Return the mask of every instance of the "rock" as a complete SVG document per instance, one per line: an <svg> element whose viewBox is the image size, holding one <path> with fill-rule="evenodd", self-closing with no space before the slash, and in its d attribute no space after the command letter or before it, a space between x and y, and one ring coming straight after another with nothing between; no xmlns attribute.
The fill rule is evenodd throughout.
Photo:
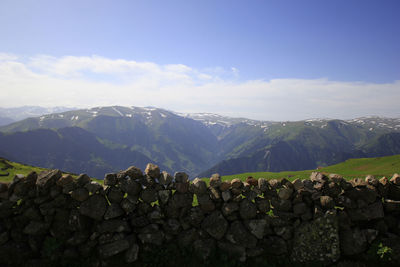
<svg viewBox="0 0 400 267"><path fill-rule="evenodd" d="M243 246L226 242L220 242L222 241L218 242L218 248L223 252L230 258L237 259L241 262L245 262L246 260L246 250Z"/></svg>
<svg viewBox="0 0 400 267"><path fill-rule="evenodd" d="M130 167L123 172L132 179L134 180L141 179L143 177L143 173L142 173L141 169L138 168L134 166L132 166Z"/></svg>
<svg viewBox="0 0 400 267"><path fill-rule="evenodd" d="M198 178L195 178L192 183L191 186L191 190L194 194L199 195L205 194L207 191L207 187L206 182Z"/></svg>
<svg viewBox="0 0 400 267"><path fill-rule="evenodd" d="M304 188L304 186L303 182L299 179L295 179L293 182L293 184L295 191L299 191L299 190Z"/></svg>
<svg viewBox="0 0 400 267"><path fill-rule="evenodd" d="M278 193L279 198L284 199L282 200L287 200L291 198L293 191L293 189L285 187L283 188L281 188Z"/></svg>
<svg viewBox="0 0 400 267"><path fill-rule="evenodd" d="M326 209L331 209L335 207L335 203L333 199L329 196L321 196L320 199L320 203L321 207L322 207Z"/></svg>
<svg viewBox="0 0 400 267"><path fill-rule="evenodd" d="M272 179L268 181L271 188L276 190L277 189L281 187L281 182L276 179Z"/></svg>
<svg viewBox="0 0 400 267"><path fill-rule="evenodd" d="M116 232L120 233L121 232L129 232L132 230L131 229L127 221L123 220L113 219L114 220L110 220L102 221L97 227L97 229L99 233Z"/></svg>
<svg viewBox="0 0 400 267"><path fill-rule="evenodd" d="M270 211L270 204L268 199L257 198L255 201L257 206L257 209L262 213L266 213Z"/></svg>
<svg viewBox="0 0 400 267"><path fill-rule="evenodd" d="M112 203L120 203L124 197L124 193L122 192L120 188L112 186L112 187L107 188L106 191L107 196L108 200Z"/></svg>
<svg viewBox="0 0 400 267"><path fill-rule="evenodd" d="M48 189L55 184L61 178L62 174L60 170L53 170L49 171L44 171L40 173L36 181L36 185L39 190L46 190Z"/></svg>
<svg viewBox="0 0 400 267"><path fill-rule="evenodd" d="M159 178L160 185L161 184L167 186L172 183L173 179L173 177L165 171L164 170Z"/></svg>
<svg viewBox="0 0 400 267"><path fill-rule="evenodd" d="M202 225L202 229L203 229L214 238L219 240L220 239L224 236L226 231L228 227L228 223L220 211L215 211L209 215L203 220Z"/></svg>
<svg viewBox="0 0 400 267"><path fill-rule="evenodd" d="M255 186L258 187L258 183L257 179L254 178L250 176L251 177L246 178L246 182L251 186Z"/></svg>
<svg viewBox="0 0 400 267"><path fill-rule="evenodd" d="M378 201L374 203L366 206L362 208L353 209L349 209L348 212L349 218L353 221L369 221L375 219L383 218L384 217L384 213L383 206L381 201Z"/></svg>
<svg viewBox="0 0 400 267"><path fill-rule="evenodd" d="M118 254L128 249L129 247L129 243L128 241L123 239L124 240L118 240L111 243L106 244L99 246L99 256L103 259L105 259Z"/></svg>
<svg viewBox="0 0 400 267"><path fill-rule="evenodd" d="M141 191L142 189L141 184L132 179L130 176L126 176L126 177L121 179L120 182L120 188L122 191L131 195L138 195Z"/></svg>
<svg viewBox="0 0 400 267"><path fill-rule="evenodd" d="M221 182L221 184L219 188L222 192L229 190L230 186L231 188L231 183L228 181L225 181Z"/></svg>
<svg viewBox="0 0 400 267"><path fill-rule="evenodd" d="M64 176L63 174L61 178L57 180L56 184L59 186L63 187L68 184L73 183L75 182L74 178L69 174L65 174Z"/></svg>
<svg viewBox="0 0 400 267"><path fill-rule="evenodd" d="M43 222L36 221L32 221L23 229L23 233L25 234L32 235L42 235L46 233L49 228L49 226L47 223Z"/></svg>
<svg viewBox="0 0 400 267"><path fill-rule="evenodd" d="M223 191L222 194L222 199L225 201L223 202L228 202L232 197L231 193L228 189L228 191Z"/></svg>
<svg viewBox="0 0 400 267"><path fill-rule="evenodd" d="M257 213L257 209L256 204L246 199L245 199L241 201L239 211L241 217L246 220L249 219L256 217Z"/></svg>
<svg viewBox="0 0 400 267"><path fill-rule="evenodd" d="M360 178L357 178L353 179L349 182L351 183L353 187L365 187L367 186L367 182L364 180Z"/></svg>
<svg viewBox="0 0 400 267"><path fill-rule="evenodd" d="M178 183L185 183L189 182L189 177L186 173L182 172L176 172L174 175L175 182Z"/></svg>
<svg viewBox="0 0 400 267"><path fill-rule="evenodd" d="M183 182L177 182L176 184L175 182L175 187L177 192L182 193L184 193L188 192L189 188L189 182L181 183Z"/></svg>
<svg viewBox="0 0 400 267"><path fill-rule="evenodd" d="M369 188L366 186L364 187L355 187L345 192L344 195L348 197L352 200L356 201L361 200L365 201L367 203L374 203L378 195L375 188L373 186L372 188L374 189Z"/></svg>
<svg viewBox="0 0 400 267"><path fill-rule="evenodd" d="M319 172L312 172L310 176L310 180L315 183L325 183L328 179L325 175Z"/></svg>
<svg viewBox="0 0 400 267"><path fill-rule="evenodd" d="M210 187L218 188L221 184L221 178L219 174L217 173L215 174L213 174L210 179L209 183Z"/></svg>
<svg viewBox="0 0 400 267"><path fill-rule="evenodd" d="M229 216L234 213L234 212L239 210L239 204L235 202L227 202L229 203L224 203L221 210L224 216Z"/></svg>
<svg viewBox="0 0 400 267"><path fill-rule="evenodd" d="M158 196L161 202L161 204L167 204L171 195L171 191L169 190L161 190L159 191L158 192Z"/></svg>
<svg viewBox="0 0 400 267"><path fill-rule="evenodd" d="M73 191L72 190L71 196L73 199L78 201L82 202L88 199L89 197L89 193L87 189L86 188L78 187L78 188Z"/></svg>
<svg viewBox="0 0 400 267"><path fill-rule="evenodd" d="M274 210L279 211L287 212L291 211L292 207L292 204L290 200L276 199L272 199L271 201L271 205L272 205Z"/></svg>
<svg viewBox="0 0 400 267"><path fill-rule="evenodd" d="M150 224L142 229L141 230L138 236L142 243L158 245L158 246L162 245L164 238L164 233L158 229L158 226L154 224Z"/></svg>
<svg viewBox="0 0 400 267"><path fill-rule="evenodd" d="M149 204L158 200L157 195L157 191L151 188L147 188L143 190L142 191L140 195L141 198L144 202L149 203Z"/></svg>
<svg viewBox="0 0 400 267"><path fill-rule="evenodd" d="M90 194L94 194L103 190L103 186L100 184L94 181L90 181L92 182L86 184L84 188L86 188L88 190Z"/></svg>
<svg viewBox="0 0 400 267"><path fill-rule="evenodd" d="M390 178L390 182L394 184L399 186L400 184L400 175L396 173L395 173L391 179Z"/></svg>
<svg viewBox="0 0 400 267"><path fill-rule="evenodd" d="M107 220L115 218L121 216L125 213L124 211L118 203L111 203L110 207L109 205L104 215L104 219Z"/></svg>
<svg viewBox="0 0 400 267"><path fill-rule="evenodd" d="M85 174L80 174L76 179L76 184L77 182L78 186L82 186L86 185L86 184L91 182L91 180L89 176Z"/></svg>
<svg viewBox="0 0 400 267"><path fill-rule="evenodd" d="M221 199L221 193L217 187L210 187L208 188L209 194L212 200L217 201Z"/></svg>
<svg viewBox="0 0 400 267"><path fill-rule="evenodd" d="M176 219L168 219L164 225L164 231L169 234L175 235L179 234L180 230L181 230L181 226L178 220Z"/></svg>
<svg viewBox="0 0 400 267"><path fill-rule="evenodd" d="M226 235L226 239L235 244L237 244L243 246L247 248L251 248L255 247L257 243L257 239L252 235L251 235L240 221L235 221L233 222L232 222Z"/></svg>
<svg viewBox="0 0 400 267"><path fill-rule="evenodd" d="M236 178L232 180L231 183L231 187L234 189L240 189L244 186L243 185L242 181Z"/></svg>
<svg viewBox="0 0 400 267"><path fill-rule="evenodd" d="M134 244L126 251L125 256L125 262L130 263L134 262L138 259L139 247L137 244Z"/></svg>
<svg viewBox="0 0 400 267"><path fill-rule="evenodd" d="M200 240L196 240L193 244L193 248L198 258L202 259L201 260L205 261L210 258L213 253L216 249L216 244L215 240L211 239L198 239Z"/></svg>
<svg viewBox="0 0 400 267"><path fill-rule="evenodd" d="M258 188L262 193L263 191L263 193L268 191L269 189L269 185L268 181L264 178L259 178L257 182L258 182Z"/></svg>
<svg viewBox="0 0 400 267"><path fill-rule="evenodd" d="M124 212L128 214L132 212L136 209L136 204L132 202L127 198L126 198L122 200L120 204L122 209L124 210Z"/></svg>
<svg viewBox="0 0 400 267"><path fill-rule="evenodd" d="M358 228L348 229L350 228L343 228L340 232L340 243L341 253L344 255L348 256L352 255L356 255L366 251L368 243L366 238L365 233Z"/></svg>
<svg viewBox="0 0 400 267"><path fill-rule="evenodd" d="M377 187L379 183L379 181L372 175L367 175L365 179L365 182L370 185Z"/></svg>
<svg viewBox="0 0 400 267"><path fill-rule="evenodd" d="M93 195L87 200L82 203L79 210L81 214L89 217L96 220L101 220L106 211L108 205L106 200L103 196L96 194L94 195Z"/></svg>
<svg viewBox="0 0 400 267"><path fill-rule="evenodd" d="M113 186L117 184L117 175L112 173L109 173L105 175L104 180L104 185L109 186Z"/></svg>
<svg viewBox="0 0 400 267"><path fill-rule="evenodd" d="M301 203L298 203L294 205L293 206L293 211L295 215L301 216L301 215L306 213L310 210L308 206L303 202L299 202Z"/></svg>
<svg viewBox="0 0 400 267"><path fill-rule="evenodd" d="M291 257L294 261L306 263L315 262L326 264L330 262L335 262L340 258L339 229L337 220L334 214L327 214L322 217L318 218L311 222L306 222L295 228L293 242L293 247Z"/></svg>
<svg viewBox="0 0 400 267"><path fill-rule="evenodd" d="M152 163L148 163L145 170L145 174L147 175L153 179L158 179L160 176L160 168L156 165Z"/></svg>
<svg viewBox="0 0 400 267"><path fill-rule="evenodd" d="M251 220L247 221L246 225L249 230L256 238L261 239L267 234L269 226L269 224L266 219L254 219L256 220Z"/></svg>
<svg viewBox="0 0 400 267"><path fill-rule="evenodd" d="M276 236L267 236L267 237L261 240L260 245L265 248L265 252L270 255L279 256L287 254L288 249L285 241L283 238Z"/></svg>
<svg viewBox="0 0 400 267"><path fill-rule="evenodd" d="M384 206L386 211L389 212L399 212L400 210L400 201L398 200L393 200L385 199L384 202Z"/></svg>
<svg viewBox="0 0 400 267"><path fill-rule="evenodd" d="M342 176L338 174L330 174L329 177L331 180L333 182L337 184L339 184L344 180L343 176Z"/></svg>
<svg viewBox="0 0 400 267"><path fill-rule="evenodd" d="M3 193L8 191L8 184L3 182L0 182L0 193Z"/></svg>

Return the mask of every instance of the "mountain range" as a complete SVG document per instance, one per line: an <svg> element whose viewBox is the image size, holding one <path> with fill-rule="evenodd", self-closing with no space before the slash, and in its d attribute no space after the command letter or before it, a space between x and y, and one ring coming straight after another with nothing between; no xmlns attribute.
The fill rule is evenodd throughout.
<svg viewBox="0 0 400 267"><path fill-rule="evenodd" d="M67 171L79 173L84 172L101 179L106 172L114 172L132 165L144 168L147 162L154 162L167 172L185 171L193 178L197 176L204 177L216 172L225 175L244 172L265 171L301 170L334 164L354 157L373 157L400 154L400 118L365 117L350 120L316 119L282 122L260 121L243 118L232 118L210 113L183 114L152 107L129 107L114 106L66 111L28 118L0 127L0 155L11 160L49 168L59 168Z"/></svg>

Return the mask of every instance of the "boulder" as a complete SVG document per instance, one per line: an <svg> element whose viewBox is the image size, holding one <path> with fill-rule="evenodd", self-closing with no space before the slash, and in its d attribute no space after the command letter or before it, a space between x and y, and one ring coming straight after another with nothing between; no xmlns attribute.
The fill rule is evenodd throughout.
<svg viewBox="0 0 400 267"><path fill-rule="evenodd" d="M86 184L91 182L91 178L88 175L84 174L80 174L76 179L76 184L77 182L78 186L82 186L86 185Z"/></svg>
<svg viewBox="0 0 400 267"><path fill-rule="evenodd" d="M75 200L82 202L88 199L89 197L89 193L87 189L82 187L78 187L78 188L73 191L72 190L71 197Z"/></svg>
<svg viewBox="0 0 400 267"><path fill-rule="evenodd" d="M321 196L320 199L320 203L321 207L325 208L326 209L333 209L335 207L335 203L332 197L328 196Z"/></svg>
<svg viewBox="0 0 400 267"><path fill-rule="evenodd" d="M379 183L379 181L372 175L367 175L365 179L365 182L367 182L367 184L377 187Z"/></svg>
<svg viewBox="0 0 400 267"><path fill-rule="evenodd" d="M143 177L143 173L142 173L141 169L138 168L134 166L132 166L130 167L123 172L132 179L134 180L141 179Z"/></svg>
<svg viewBox="0 0 400 267"><path fill-rule="evenodd" d="M255 236L251 235L240 221L235 221L233 222L232 222L226 235L226 239L233 243L233 244L237 244L243 246L247 248L253 248L255 247L257 243L257 238L256 240Z"/></svg>
<svg viewBox="0 0 400 267"><path fill-rule="evenodd" d="M228 181L225 181L221 182L219 189L223 192L229 190L231 186L231 183Z"/></svg>
<svg viewBox="0 0 400 267"><path fill-rule="evenodd" d="M383 206L381 201L377 201L377 202L371 204L364 207L359 207L356 209L348 209L347 214L348 212L349 218L353 221L369 221L375 219L379 219L384 217L384 211Z"/></svg>
<svg viewBox="0 0 400 267"><path fill-rule="evenodd" d="M167 186L172 183L173 179L173 177L165 171L163 171L158 179L159 179L159 183L165 186Z"/></svg>
<svg viewBox="0 0 400 267"><path fill-rule="evenodd" d="M209 182L210 186L211 187L218 188L221 184L222 180L221 182L221 176L217 173L212 175Z"/></svg>
<svg viewBox="0 0 400 267"><path fill-rule="evenodd" d="M220 211L215 211L206 217L205 217L202 223L202 229L203 229L214 238L219 240L220 239L224 236L226 232L228 227L228 223Z"/></svg>
<svg viewBox="0 0 400 267"><path fill-rule="evenodd" d="M49 171L45 171L41 172L37 178L36 183L37 188L40 190L46 190L50 188L51 186L55 185L58 180L62 177L62 174L60 170L51 170Z"/></svg>
<svg viewBox="0 0 400 267"><path fill-rule="evenodd" d="M328 177L327 177L323 174L319 172L312 172L310 176L310 180L315 183L326 183L324 182L328 181Z"/></svg>
<svg viewBox="0 0 400 267"><path fill-rule="evenodd" d="M358 228L343 228L340 232L340 243L341 253L346 256L355 255L359 254L366 251L368 244L364 231L362 231Z"/></svg>
<svg viewBox="0 0 400 267"><path fill-rule="evenodd" d="M147 175L153 179L158 179L160 176L160 168L156 165L152 163L148 163L145 169L145 174Z"/></svg>
<svg viewBox="0 0 400 267"><path fill-rule="evenodd" d="M120 188L113 186L112 186L108 188L107 187L106 192L108 200L112 203L120 203L124 197L124 193L122 192Z"/></svg>
<svg viewBox="0 0 400 267"><path fill-rule="evenodd" d="M108 205L106 199L102 196L98 194L96 194L91 196L88 200L84 201L81 205L79 211L81 214L96 220L100 220L104 217L103 216L106 211Z"/></svg>
<svg viewBox="0 0 400 267"><path fill-rule="evenodd" d="M306 222L295 228L293 242L291 257L294 261L307 263L314 262L319 262L325 264L332 262L336 262L340 257L339 234L339 228L337 219L334 213L328 213L321 217L320 217L310 222Z"/></svg>
<svg viewBox="0 0 400 267"><path fill-rule="evenodd" d="M278 193L279 198L284 199L282 200L287 200L291 198L293 191L293 189L292 188L284 187L280 189Z"/></svg>
<svg viewBox="0 0 400 267"><path fill-rule="evenodd" d="M243 182L240 180L236 178L232 180L231 183L231 187L234 189L241 189L243 186Z"/></svg>
<svg viewBox="0 0 400 267"><path fill-rule="evenodd" d="M92 182L86 184L84 188L86 188L89 192L90 194L94 194L98 192L101 192L103 190L103 186L100 184L94 181L90 181Z"/></svg>
<svg viewBox="0 0 400 267"><path fill-rule="evenodd" d="M235 202L227 202L229 203L225 203L222 205L222 209L221 209L224 216L229 216L234 213L234 212L239 210L239 204Z"/></svg>
<svg viewBox="0 0 400 267"><path fill-rule="evenodd" d="M400 175L397 173L395 173L390 180L390 182L394 184L395 185L400 186Z"/></svg>
<svg viewBox="0 0 400 267"><path fill-rule="evenodd" d="M124 211L118 203L111 203L111 205L107 207L107 209L104 215L104 219L107 220L111 219L116 218L123 215L125 213Z"/></svg>
<svg viewBox="0 0 400 267"><path fill-rule="evenodd" d="M256 238L261 239L269 232L269 224L267 220L265 219L256 219L252 220L246 221L246 225L251 234L253 234Z"/></svg>
<svg viewBox="0 0 400 267"><path fill-rule="evenodd" d="M207 187L206 182L198 178L195 178L192 183L190 189L191 187L191 192L192 192L197 195L201 195L206 193L207 191Z"/></svg>
<svg viewBox="0 0 400 267"><path fill-rule="evenodd" d="M188 183L189 181L189 176L184 172L176 172L174 175L175 182L178 183Z"/></svg>
<svg viewBox="0 0 400 267"><path fill-rule="evenodd" d="M109 243L99 246L99 256L103 259L105 259L118 254L128 249L129 247L129 243L127 240L121 239L123 240L118 240L111 243Z"/></svg>
<svg viewBox="0 0 400 267"><path fill-rule="evenodd" d="M257 213L257 208L256 204L246 199L245 199L240 202L240 206L239 211L241 217L246 220L249 219L256 217Z"/></svg>
<svg viewBox="0 0 400 267"><path fill-rule="evenodd" d="M109 186L113 186L117 184L117 175L112 173L109 173L105 175L104 180L104 185Z"/></svg>

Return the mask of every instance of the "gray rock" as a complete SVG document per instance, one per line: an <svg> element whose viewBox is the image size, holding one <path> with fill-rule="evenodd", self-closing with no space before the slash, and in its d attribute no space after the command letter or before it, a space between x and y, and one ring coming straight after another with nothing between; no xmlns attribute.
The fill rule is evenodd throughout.
<svg viewBox="0 0 400 267"><path fill-rule="evenodd" d="M246 220L246 219L250 219L254 218L257 214L257 209L256 204L246 199L245 199L240 202L240 206L239 211L241 217Z"/></svg>
<svg viewBox="0 0 400 267"><path fill-rule="evenodd" d="M131 195L138 195L142 189L141 185L128 176L126 176L126 177L120 180L120 187L122 191Z"/></svg>
<svg viewBox="0 0 400 267"><path fill-rule="evenodd" d="M169 190L161 190L159 191L158 192L158 196L162 204L167 204L169 200L171 195L171 191Z"/></svg>
<svg viewBox="0 0 400 267"><path fill-rule="evenodd" d="M269 224L267 220L265 219L256 219L254 220L250 220L246 222L246 225L249 230L256 238L261 239L269 232Z"/></svg>
<svg viewBox="0 0 400 267"><path fill-rule="evenodd" d="M328 263L337 261L340 257L339 234L338 230L339 228L336 216L329 213L324 216L317 219L311 222L304 223L297 227L295 229L293 241L293 247L291 257L294 261L301 262L317 262Z"/></svg>
<svg viewBox="0 0 400 267"><path fill-rule="evenodd" d="M290 200L276 199L272 199L271 202L272 207L273 205L274 210L280 211L287 212L291 211L292 205L291 201Z"/></svg>
<svg viewBox="0 0 400 267"><path fill-rule="evenodd" d="M105 259L118 254L128 249L129 247L129 243L127 240L121 239L123 240L118 240L111 243L105 244L101 246L99 246L99 256L104 259Z"/></svg>
<svg viewBox="0 0 400 267"><path fill-rule="evenodd" d="M62 177L62 174L60 170L52 170L50 171L45 171L41 172L37 178L36 183L37 188L40 190L46 190L50 188L51 186L55 185L58 180Z"/></svg>
<svg viewBox="0 0 400 267"><path fill-rule="evenodd" d="M322 196L320 197L320 201L321 207L322 207L326 209L330 209L334 208L335 204L334 199L329 196Z"/></svg>
<svg viewBox="0 0 400 267"><path fill-rule="evenodd" d="M216 244L215 240L211 239L198 239L200 240L196 240L193 244L193 247L196 254L200 259L204 261L210 258L210 257L216 249Z"/></svg>
<svg viewBox="0 0 400 267"><path fill-rule="evenodd" d="M241 245L224 242L220 241L219 243L218 241L218 248L231 258L236 259L237 259L241 262L245 262L246 260L246 251L245 247L241 246Z"/></svg>
<svg viewBox="0 0 400 267"><path fill-rule="evenodd" d="M108 200L112 203L120 203L124 197L124 193L122 192L120 188L113 186L112 186L108 188L107 187L106 192Z"/></svg>
<svg viewBox="0 0 400 267"><path fill-rule="evenodd" d="M268 181L264 178L259 178L258 181L258 189L262 192L267 192L269 189L269 185Z"/></svg>
<svg viewBox="0 0 400 267"><path fill-rule="evenodd" d="M284 199L282 200L287 200L291 198L293 191L293 189L291 188L283 187L285 188L281 188L278 193L279 198Z"/></svg>
<svg viewBox="0 0 400 267"><path fill-rule="evenodd" d="M398 185L399 187L400 183L400 175L397 173L395 173L390 180L390 182L394 184L394 185Z"/></svg>
<svg viewBox="0 0 400 267"><path fill-rule="evenodd" d="M189 177L186 173L182 172L177 172L174 174L175 182L178 183L185 183L189 182Z"/></svg>
<svg viewBox="0 0 400 267"><path fill-rule="evenodd" d="M365 180L367 183L367 184L377 187L379 184L378 178L377 180L373 175L367 175L365 179Z"/></svg>
<svg viewBox="0 0 400 267"><path fill-rule="evenodd" d="M295 191L299 191L299 190L304 188L304 186L303 182L299 179L295 179L292 183L294 187Z"/></svg>
<svg viewBox="0 0 400 267"><path fill-rule="evenodd" d="M167 186L172 183L173 179L173 177L165 171L164 170L159 178L160 185L161 184Z"/></svg>
<svg viewBox="0 0 400 267"><path fill-rule="evenodd" d="M232 180L231 183L231 187L234 189L241 189L243 186L243 182L240 180L236 178Z"/></svg>
<svg viewBox="0 0 400 267"><path fill-rule="evenodd" d="M109 173L105 175L104 180L104 185L108 186L112 186L116 185L117 181L117 175L113 173Z"/></svg>
<svg viewBox="0 0 400 267"><path fill-rule="evenodd" d="M134 262L138 259L139 247L137 244L134 244L126 251L125 256L125 262L130 263Z"/></svg>
<svg viewBox="0 0 400 267"><path fill-rule="evenodd" d="M71 196L73 199L78 201L82 202L88 199L89 197L89 193L87 189L82 187L78 187L78 188L73 191L72 190Z"/></svg>
<svg viewBox="0 0 400 267"><path fill-rule="evenodd" d="M153 179L158 179L160 176L160 168L156 165L152 163L148 163L145 170L145 174L147 175Z"/></svg>
<svg viewBox="0 0 400 267"><path fill-rule="evenodd" d="M310 176L310 179L312 182L325 183L328 179L325 175L319 172L312 172Z"/></svg>
<svg viewBox="0 0 400 267"><path fill-rule="evenodd" d="M303 202L299 202L301 203L298 203L294 205L293 206L293 210L294 214L299 216L306 213L306 212L310 210L309 209L307 205Z"/></svg>
<svg viewBox="0 0 400 267"><path fill-rule="evenodd" d="M177 182L176 184L175 182L175 187L177 192L181 193L185 193L189 191L189 182L181 183L182 182Z"/></svg>
<svg viewBox="0 0 400 267"><path fill-rule="evenodd" d="M205 194L207 191L207 187L206 182L198 178L195 178L192 183L191 186L191 190L194 194L199 195Z"/></svg>
<svg viewBox="0 0 400 267"><path fill-rule="evenodd" d="M268 199L257 198L255 201L257 206L257 209L261 212L259 213L264 213L264 214L270 211L270 203Z"/></svg>
<svg viewBox="0 0 400 267"><path fill-rule="evenodd" d="M227 191L223 191L222 194L222 198L224 201L225 202L229 202L227 201L231 200L232 196L231 192L228 190Z"/></svg>
<svg viewBox="0 0 400 267"><path fill-rule="evenodd" d="M139 179L143 177L143 173L142 173L141 169L138 168L134 166L132 166L130 167L124 171L126 175L130 177L130 178L134 180Z"/></svg>
<svg viewBox="0 0 400 267"><path fill-rule="evenodd" d="M116 218L123 215L125 213L124 211L118 203L111 203L110 207L109 205L104 215L104 219L107 220L111 219Z"/></svg>
<svg viewBox="0 0 400 267"><path fill-rule="evenodd" d="M220 186L221 182L221 176L217 173L215 174L213 174L210 179L210 184L209 182L210 187L218 188Z"/></svg>
<svg viewBox="0 0 400 267"><path fill-rule="evenodd" d="M45 234L48 229L49 229L49 225L47 223L43 222L36 221L32 221L24 228L23 232L24 234L33 235L40 235Z"/></svg>
<svg viewBox="0 0 400 267"><path fill-rule="evenodd" d="M96 227L98 227L98 231L99 233L114 232L129 232L132 230L131 229L127 221L123 220L113 219L115 220L109 220L103 221Z"/></svg>
<svg viewBox="0 0 400 267"><path fill-rule="evenodd" d="M143 201L147 203L151 203L157 201L158 199L157 195L157 191L151 188L147 188L143 190L142 191L140 195L140 196Z"/></svg>
<svg viewBox="0 0 400 267"><path fill-rule="evenodd" d="M131 202L128 198L126 198L122 200L120 204L121 208L128 214L133 212L136 208L136 204Z"/></svg>
<svg viewBox="0 0 400 267"><path fill-rule="evenodd" d="M101 220L106 211L108 205L106 200L103 196L96 194L91 196L88 200L84 201L81 205L79 211L81 214L89 217L96 220Z"/></svg>
<svg viewBox="0 0 400 267"><path fill-rule="evenodd" d="M76 184L77 182L78 186L84 186L86 184L91 182L91 178L88 175L84 174L80 174L76 179Z"/></svg>
<svg viewBox="0 0 400 267"><path fill-rule="evenodd" d="M367 239L364 232L362 231L358 228L348 229L350 228L345 228L340 231L340 245L341 251L343 255L355 255L363 252L366 251L368 244Z"/></svg>
<svg viewBox="0 0 400 267"><path fill-rule="evenodd" d="M251 235L240 221L235 221L233 222L232 222L228 231L226 235L226 239L235 244L243 246L247 248L251 248L255 247L257 243L257 239L252 235Z"/></svg>
<svg viewBox="0 0 400 267"><path fill-rule="evenodd" d="M202 225L202 229L203 229L214 238L219 240L220 239L224 236L226 231L228 227L228 223L220 211L214 211L214 212L207 216L203 221Z"/></svg>
<svg viewBox="0 0 400 267"><path fill-rule="evenodd" d="M92 182L86 184L84 188L86 188L88 190L90 194L94 194L103 190L103 186L100 184L94 181L90 181Z"/></svg>

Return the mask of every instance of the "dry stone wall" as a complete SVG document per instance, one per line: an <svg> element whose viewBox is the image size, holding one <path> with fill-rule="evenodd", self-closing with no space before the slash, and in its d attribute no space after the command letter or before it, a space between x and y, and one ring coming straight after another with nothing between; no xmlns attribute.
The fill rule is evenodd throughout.
<svg viewBox="0 0 400 267"><path fill-rule="evenodd" d="M39 173L33 172L26 176L17 175L11 184L0 183L0 265L37 266L56 263L71 266L71 261L80 265L96 266L133 265L138 263L166 265L192 261L205 265L222 258L236 265L252 263L263 264L273 259L279 262L336 264L340 262L377 260L400 263L400 175L394 175L391 180L384 178L378 180L373 176L347 181L337 174L328 176L315 171L308 180L273 180L248 178L245 183L237 179L223 182L218 174L211 176L208 186L201 178L190 181L186 173L178 172L173 176L160 170L156 165L149 164L144 172L135 167L113 174L107 174L104 179L104 186L92 181L85 173L75 179L56 170ZM162 252L169 253L167 258Z"/></svg>

